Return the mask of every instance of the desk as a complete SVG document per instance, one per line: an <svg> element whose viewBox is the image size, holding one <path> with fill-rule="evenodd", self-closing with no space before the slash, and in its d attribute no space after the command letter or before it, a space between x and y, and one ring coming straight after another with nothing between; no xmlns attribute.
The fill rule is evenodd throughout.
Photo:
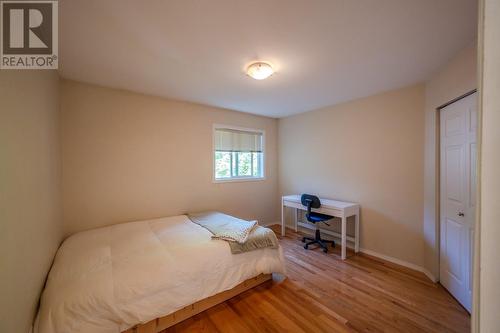
<svg viewBox="0 0 500 333"><path fill-rule="evenodd" d="M328 230L323 232L331 235L336 236L341 238L341 256L342 260L346 260L346 254L347 240L354 242L355 252L359 252L359 204L328 199L320 198L321 206L319 209L313 209L313 211L336 217L341 218L341 234L336 233ZM285 234L285 207L295 208L294 221L295 231L297 231L298 225L311 229L311 225L306 223L298 222L298 210L306 210L306 207L301 204L301 196L299 195L282 196L281 220L282 234L283 237ZM348 237L346 233L346 228L347 218L351 216L355 216L355 233L354 237Z"/></svg>

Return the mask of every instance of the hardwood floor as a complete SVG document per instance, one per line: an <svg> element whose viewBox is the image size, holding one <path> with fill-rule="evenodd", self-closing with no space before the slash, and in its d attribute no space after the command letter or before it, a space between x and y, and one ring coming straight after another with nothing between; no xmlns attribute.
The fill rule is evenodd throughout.
<svg viewBox="0 0 500 333"><path fill-rule="evenodd" d="M299 234L287 229L287 235L280 240L286 260L287 275L286 280L275 274L274 280L248 291L172 327L163 332L310 332L470 332L470 316L441 285L433 283L421 273L364 255L353 255L345 261L340 260L339 247L326 254L317 249L313 250L303 249ZM277 234L279 228L273 228Z"/></svg>

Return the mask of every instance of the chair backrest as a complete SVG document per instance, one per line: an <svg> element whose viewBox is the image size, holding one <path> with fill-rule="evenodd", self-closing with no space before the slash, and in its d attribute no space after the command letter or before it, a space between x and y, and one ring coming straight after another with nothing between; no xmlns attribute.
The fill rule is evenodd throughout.
<svg viewBox="0 0 500 333"><path fill-rule="evenodd" d="M308 208L308 213L310 213L311 208L320 208L321 204L320 200L317 196L309 194L302 194L301 199L301 203Z"/></svg>

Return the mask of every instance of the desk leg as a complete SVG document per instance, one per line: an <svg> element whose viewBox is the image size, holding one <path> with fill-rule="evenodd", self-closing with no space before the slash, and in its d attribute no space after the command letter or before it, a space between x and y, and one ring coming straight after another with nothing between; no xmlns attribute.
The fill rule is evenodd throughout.
<svg viewBox="0 0 500 333"><path fill-rule="evenodd" d="M284 238L285 234L285 217L284 212L285 214L284 208L285 210L284 204L282 199L281 204L281 234Z"/></svg>
<svg viewBox="0 0 500 333"><path fill-rule="evenodd" d="M299 210L296 208L295 207L294 214L295 212L294 216L294 220L295 232L298 232L298 218Z"/></svg>
<svg viewBox="0 0 500 333"><path fill-rule="evenodd" d="M346 259L346 247L347 243L346 228L346 216L342 217L341 232L341 259L344 260Z"/></svg>
<svg viewBox="0 0 500 333"><path fill-rule="evenodd" d="M360 236L359 233L359 211L358 211L355 216L355 253L358 253L359 251Z"/></svg>

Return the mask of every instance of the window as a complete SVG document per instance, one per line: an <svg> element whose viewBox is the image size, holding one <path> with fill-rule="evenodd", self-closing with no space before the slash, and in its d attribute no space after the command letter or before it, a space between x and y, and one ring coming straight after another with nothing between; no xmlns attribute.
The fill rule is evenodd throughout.
<svg viewBox="0 0 500 333"><path fill-rule="evenodd" d="M214 126L214 181L249 180L264 179L264 132L257 130L243 129L219 125Z"/></svg>

